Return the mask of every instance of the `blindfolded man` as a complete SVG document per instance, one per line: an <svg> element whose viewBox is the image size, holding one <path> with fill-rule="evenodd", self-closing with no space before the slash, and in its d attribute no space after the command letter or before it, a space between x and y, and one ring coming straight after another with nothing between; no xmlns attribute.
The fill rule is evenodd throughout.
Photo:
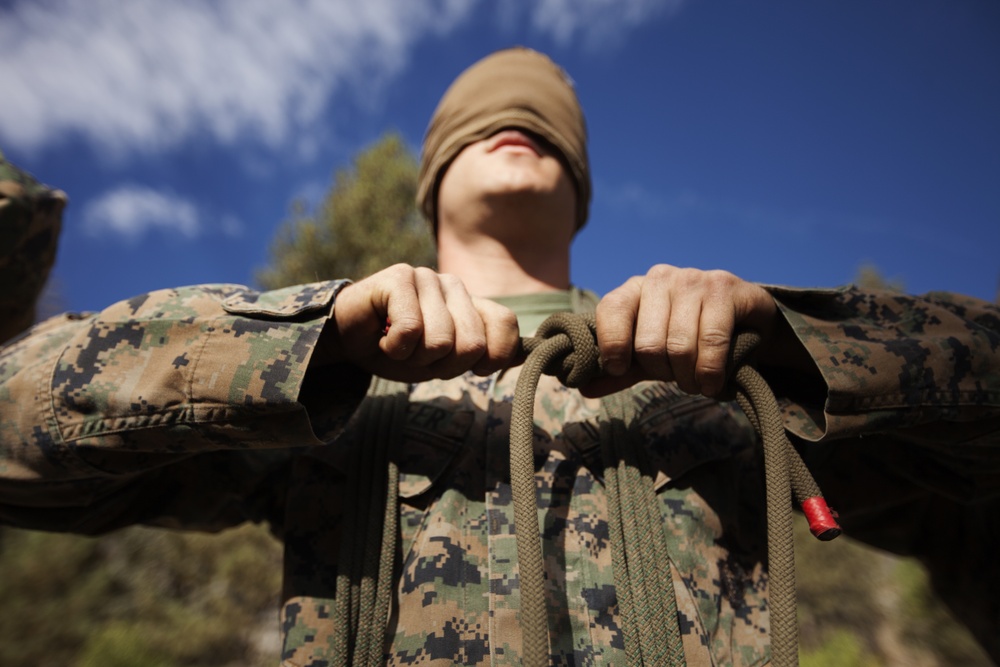
<svg viewBox="0 0 1000 667"><path fill-rule="evenodd" d="M686 664L760 664L768 660L769 614L761 464L754 431L736 407L712 399L723 391L729 343L737 329L754 329L764 337L758 366L782 399L784 423L841 512L845 529L879 546L918 555L942 578L975 632L998 654L989 598L998 576L980 549L954 547L996 532L997 426L1000 413L1000 316L994 306L959 296L910 297L843 290L765 289L726 273L657 265L599 299L569 283L570 244L587 219L591 190L584 118L568 76L542 53L514 48L491 55L465 71L444 95L429 126L423 150L418 200L437 237L440 272L398 265L353 284L332 281L261 294L229 285L154 292L83 319L57 317L5 350L0 401L5 462L0 471L0 520L19 525L95 533L135 522L216 529L246 520L268 520L285 540L286 561L282 619L284 665L385 664L521 664L523 595L507 451L521 340L552 312L593 310L604 375L577 391L543 377L534 406L534 476L541 528L548 659L554 664L660 664L640 618L627 614L609 518L610 497L598 439L607 412L600 397L616 393L628 408L628 428L660 518L651 535L664 550L660 572L676 601L668 614L649 612L675 631ZM358 408L372 376L407 384L381 386ZM914 525L939 529L936 540L914 540ZM926 465L928 452L949 471L939 476ZM388 502L370 490L388 478ZM390 554L381 574L368 555Z"/></svg>

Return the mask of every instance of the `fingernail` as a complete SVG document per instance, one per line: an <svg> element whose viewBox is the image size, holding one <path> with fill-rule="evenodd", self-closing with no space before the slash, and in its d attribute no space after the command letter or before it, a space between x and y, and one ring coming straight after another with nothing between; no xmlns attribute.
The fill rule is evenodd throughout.
<svg viewBox="0 0 1000 667"><path fill-rule="evenodd" d="M626 365L620 359L612 359L603 361L603 366L605 371L608 375L617 376L623 375L627 369Z"/></svg>

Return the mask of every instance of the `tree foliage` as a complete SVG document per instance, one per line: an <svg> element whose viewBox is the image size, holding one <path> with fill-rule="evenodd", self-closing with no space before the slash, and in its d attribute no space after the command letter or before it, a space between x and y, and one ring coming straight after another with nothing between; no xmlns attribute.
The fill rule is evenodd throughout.
<svg viewBox="0 0 1000 667"><path fill-rule="evenodd" d="M0 532L0 664L50 667L164 667L224 665L264 666L278 663L278 606L281 572L281 545L261 526L247 525L214 536L135 527L96 538L9 529Z"/></svg>
<svg viewBox="0 0 1000 667"><path fill-rule="evenodd" d="M926 572L916 559L899 557L842 536L831 542L820 542L810 535L805 519L797 515L795 524L796 576L802 662L803 667L900 666L944 667L954 665L969 667L987 667L993 663L965 626L955 619L933 592Z"/></svg>
<svg viewBox="0 0 1000 667"><path fill-rule="evenodd" d="M294 203L290 218L283 223L271 247L271 264L258 273L257 279L264 288L272 288L333 278L359 279L397 262L428 266L434 263L434 242L428 224L423 220L415 204L418 168L416 160L397 133L387 133L379 141L356 156L351 167L337 170L330 190L316 211L308 211L302 202Z"/></svg>
<svg viewBox="0 0 1000 667"><path fill-rule="evenodd" d="M859 287L866 289L886 290L898 292L905 292L905 282L899 277L888 278L883 273L874 263L866 262L858 268L854 281Z"/></svg>

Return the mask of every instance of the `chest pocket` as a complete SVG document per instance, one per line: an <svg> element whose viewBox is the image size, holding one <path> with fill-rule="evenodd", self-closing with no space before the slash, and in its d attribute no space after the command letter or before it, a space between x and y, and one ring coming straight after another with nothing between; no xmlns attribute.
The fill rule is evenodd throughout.
<svg viewBox="0 0 1000 667"><path fill-rule="evenodd" d="M392 457L396 462L399 470L399 496L405 499L413 499L425 493L440 479L466 442L475 417L474 410L456 408L452 405L440 405L435 402L410 402L407 411L407 420L402 441L394 445Z"/></svg>

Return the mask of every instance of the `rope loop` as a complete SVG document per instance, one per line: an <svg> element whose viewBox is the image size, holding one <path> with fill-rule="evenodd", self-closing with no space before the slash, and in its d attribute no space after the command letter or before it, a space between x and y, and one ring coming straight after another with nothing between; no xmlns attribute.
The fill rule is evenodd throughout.
<svg viewBox="0 0 1000 667"><path fill-rule="evenodd" d="M543 369L543 373L557 377L566 387L577 388L583 386L600 375L603 371L597 344L596 321L593 314L556 313L545 320L539 327L534 337L521 339L523 348L528 355L543 346L552 349L549 360Z"/></svg>
<svg viewBox="0 0 1000 667"><path fill-rule="evenodd" d="M534 338L522 338L522 346L527 355L516 390L511 425L511 480L515 510L518 558L522 577L522 621L524 665L544 665L547 657L542 564L532 459L532 408L540 374L554 375L566 386L579 388L602 374L594 315L559 313L543 322ZM785 434L781 414L773 393L750 361L754 350L763 339L755 332L742 332L732 340L727 365L729 380L724 401L735 397L763 441L767 498L772 646L773 664L777 667L797 666L797 634L791 514L791 497L811 507L819 503L821 518L813 532L825 540L840 532L834 517L827 508L811 475ZM649 595L673 597L666 554L659 554L646 565L642 563L652 548L648 544L637 550L631 543L653 534L660 519L655 494L644 492L640 470L632 470L616 444L604 446L610 456L606 478L616 477L615 461L622 466L622 486L616 489L609 483L609 513L635 504L648 506L641 511L651 512L652 523L637 523L638 531L631 529L636 518L623 512L617 524L622 529L615 574L622 610L626 634L639 645L630 651L629 665L656 664L684 664L680 635L665 628L649 634L650 616L642 611ZM657 612L653 617L676 616L675 603L667 605L668 613ZM646 586L647 581L665 580L658 590ZM670 633L672 639L664 645L660 636Z"/></svg>

